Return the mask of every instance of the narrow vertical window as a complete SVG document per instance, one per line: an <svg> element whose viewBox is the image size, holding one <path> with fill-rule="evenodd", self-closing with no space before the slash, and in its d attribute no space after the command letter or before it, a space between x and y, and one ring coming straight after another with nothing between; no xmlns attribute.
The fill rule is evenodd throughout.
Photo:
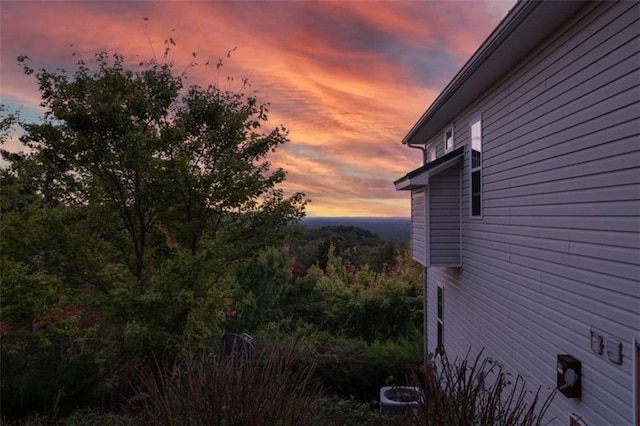
<svg viewBox="0 0 640 426"><path fill-rule="evenodd" d="M427 155L427 162L431 162L435 160L436 158L436 149L435 144L433 144L428 148Z"/></svg>
<svg viewBox="0 0 640 426"><path fill-rule="evenodd" d="M443 339L444 337L443 333L444 333L443 327L444 329L444 287L438 285L437 290L437 344L436 351L441 353L444 349L444 344Z"/></svg>
<svg viewBox="0 0 640 426"><path fill-rule="evenodd" d="M448 152L452 150L454 146L453 131L453 127L451 127L445 131L444 140L445 153L446 152Z"/></svg>
<svg viewBox="0 0 640 426"><path fill-rule="evenodd" d="M482 125L481 120L479 117L471 126L471 158L470 173L471 217L482 217Z"/></svg>

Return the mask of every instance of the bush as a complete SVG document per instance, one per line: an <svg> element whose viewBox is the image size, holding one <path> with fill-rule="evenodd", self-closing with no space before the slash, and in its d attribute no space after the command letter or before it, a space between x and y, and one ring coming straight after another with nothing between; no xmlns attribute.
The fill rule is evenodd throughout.
<svg viewBox="0 0 640 426"><path fill-rule="evenodd" d="M310 364L315 364L315 376L320 380L325 391L332 394L345 398L352 396L362 403L378 399L380 387L394 378L407 378L423 361L422 346L422 338L418 336L391 341L367 343L364 340L333 336L327 333L319 332L308 336L302 340L299 349L303 358Z"/></svg>
<svg viewBox="0 0 640 426"><path fill-rule="evenodd" d="M334 396L324 396L321 401L321 416L323 426L367 425L368 426L380 426L393 424L395 419L374 409L370 403L365 403L359 402L353 398L345 399Z"/></svg>
<svg viewBox="0 0 640 426"><path fill-rule="evenodd" d="M225 357L218 355L183 356L170 368L158 366L156 370L140 368L137 372L142 384L137 390L137 395L131 403L131 409L143 424L171 425L176 424L205 425L215 424L234 425L299 425L316 424L320 403L320 386L313 379L311 366L301 362L294 345L284 346L272 346L256 347L255 356L249 359L237 354Z"/></svg>
<svg viewBox="0 0 640 426"><path fill-rule="evenodd" d="M393 268L383 273L374 272L367 265L356 267L338 256L334 256L334 247L329 247L326 272L315 266L308 268L306 276L297 278L288 289L285 300L291 304L286 314L332 334L354 338L360 338L370 342L381 340L393 340L414 334L421 329L423 316L422 270L413 265L408 251L399 252Z"/></svg>
<svg viewBox="0 0 640 426"><path fill-rule="evenodd" d="M543 402L540 398L540 388L534 393L527 389L525 380L519 375L512 379L510 373L505 372L500 364L490 358L482 356L482 350L471 363L468 359L449 361L444 353L430 360L422 370L421 374L412 376L412 385L422 387L426 396L419 404L419 415L415 416L408 415L402 422L408 425L443 426L466 425L521 425L526 426L539 425L555 393L551 393Z"/></svg>
<svg viewBox="0 0 640 426"><path fill-rule="evenodd" d="M51 416L64 415L80 407L95 404L105 391L98 365L91 355L80 351L70 335L74 330L71 325L66 329L61 326L47 328L33 332L21 331L2 336L2 347L0 351L0 366L2 373L2 383L0 387L2 415L9 419L18 419L34 413L46 413Z"/></svg>

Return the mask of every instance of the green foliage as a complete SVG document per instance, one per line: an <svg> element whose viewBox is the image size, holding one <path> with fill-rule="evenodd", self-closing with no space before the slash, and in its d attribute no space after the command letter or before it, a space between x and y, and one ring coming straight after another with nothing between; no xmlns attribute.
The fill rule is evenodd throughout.
<svg viewBox="0 0 640 426"><path fill-rule="evenodd" d="M381 413L377 410L372 409L371 404L359 402L354 398L341 398L334 396L324 396L321 401L321 413L322 425L329 426L359 426L357 425L380 426L389 425L397 423L393 417Z"/></svg>
<svg viewBox="0 0 640 426"><path fill-rule="evenodd" d="M291 307L299 310L292 314L298 315L306 322L326 331L339 335L356 338L362 338L369 342L378 340L395 339L417 332L422 326L422 271L409 260L408 249L399 252L394 262L394 268L384 274L371 271L367 265L359 268L344 262L342 258L334 255L334 250L330 246L325 274L315 265L309 269L306 276L296 280L290 293L294 302ZM294 301L307 299L307 304Z"/></svg>
<svg viewBox="0 0 640 426"><path fill-rule="evenodd" d="M179 388L154 388L160 403L189 402L184 383L213 407L220 397L246 398L248 386L262 386L267 399L267 372L295 397L299 407L278 408L268 420L285 424L304 414L301 407L318 408L315 392L302 399L291 378L309 380L305 368L318 363L318 376L327 388L339 394L371 399L386 377L402 375L421 358L422 270L409 259L407 247L382 242L374 234L355 228L333 228L305 233L294 226L304 214L304 194L285 196L280 186L286 177L282 169L273 170L267 156L289 140L285 127L268 125L268 105L259 101L254 93L224 91L215 86L185 86L185 73L176 73L173 64L152 60L129 67L122 55L101 52L91 64L79 60L73 73L30 68L27 57L19 57L25 73L37 79L45 112L44 120L29 124L0 106L0 144L5 144L18 126L26 152L1 154L8 165L0 169L0 264L3 274L0 316L2 379L2 414L9 420L28 417L53 421L81 408L110 405L112 410L130 395L131 366L144 370L158 359L182 359L196 382L181 381ZM264 339L312 330L292 365L289 358L263 359L248 370L243 383L231 383L234 369L249 367L188 358L185 354L218 346L225 331L247 331ZM67 417L67 424L117 423L117 417L86 410ZM210 380L222 378L238 388L236 394L207 394ZM365 418L359 406L345 418ZM174 419L146 411L150 419ZM147 375L144 383L166 386ZM200 414L185 405L180 413ZM271 363L282 370L260 370Z"/></svg>
<svg viewBox="0 0 640 426"><path fill-rule="evenodd" d="M15 331L3 336L0 362L2 370L2 402L4 415L24 415L34 411L46 413L57 406L56 400L61 397L68 401L62 411L67 414L70 410L92 403L105 390L103 379L98 366L84 346L90 335L78 333L76 321L73 317L60 321L55 325L35 332L29 331Z"/></svg>
<svg viewBox="0 0 640 426"><path fill-rule="evenodd" d="M284 314L285 317L296 323L319 326L321 319L324 314L322 299L323 296L318 285L324 274L319 268L311 268L308 270L304 276L296 276L287 287L284 297L286 302L282 305L286 307Z"/></svg>
<svg viewBox="0 0 640 426"><path fill-rule="evenodd" d="M106 207L115 216L111 239L118 241L122 261L144 287L150 282L155 261L165 258L158 252L181 248L196 254L204 248L203 239L214 239L225 226L237 237L238 224L260 231L262 222L279 222L280 227L301 217L305 202L300 193L285 199L277 186L286 178L283 169L271 171L266 155L288 141L286 129L280 126L264 133L261 128L267 120L268 108L253 95L223 91L216 87L191 86L183 91L184 75L174 73L172 63L147 62L139 72L126 68L124 56L102 52L95 56L95 70L81 60L72 78L65 74L39 69L36 74L48 120L42 124L22 123L25 133L20 140L33 151L21 160L33 164L32 187L41 194L46 206L62 202L91 207ZM159 233L166 235L165 245L159 241ZM25 72L29 74L34 71L25 65ZM20 175L17 161L13 170Z"/></svg>
<svg viewBox="0 0 640 426"><path fill-rule="evenodd" d="M24 153L1 152L8 165L0 170L1 260L3 271L3 295L0 306L3 356L2 413L10 418L30 412L51 410L53 398L59 398L55 408L64 411L126 388L126 365L149 362L155 353L167 358L189 349L217 344L225 330L226 312L249 295L268 301L268 310L247 313L247 325L281 317L280 299L290 270L288 259L266 249L281 246L304 213L305 199L301 193L286 197L279 186L286 177L282 169L273 170L266 156L288 141L285 127L268 128L268 107L253 94L229 92L215 87L185 86L185 73L176 73L172 62L147 61L130 67L122 55L100 52L91 63L79 61L72 73L30 68L27 56L18 59L26 74L36 77L46 115L39 123L28 123L0 107L0 143L5 144L14 128L20 127ZM263 266L271 281L258 283L244 269Z"/></svg>
<svg viewBox="0 0 640 426"><path fill-rule="evenodd" d="M361 402L369 402L377 400L380 387L391 381L400 381L409 377L423 363L422 336L417 334L395 340L377 341L369 343L361 339L334 335L328 332L316 330L308 326L299 329L292 338L291 333L274 330L265 330L254 336L259 341L283 342L285 345L293 339L297 342L297 349L304 364L314 365L314 375L320 382L326 395L333 395L342 398L354 397Z"/></svg>
<svg viewBox="0 0 640 426"><path fill-rule="evenodd" d="M316 229L306 229L304 233L292 243L291 248L297 259L306 269L315 264L325 272L328 261L329 248L333 247L334 254L343 258L345 262L357 267L362 267L366 265L374 272L384 272L391 268L395 259L397 245L382 240L376 235L369 231L353 226L326 226Z"/></svg>
<svg viewBox="0 0 640 426"><path fill-rule="evenodd" d="M401 380L411 374L422 362L423 357L421 336L416 335L394 341L389 341L368 343L360 339L354 339L339 337L326 333L312 333L302 340L300 346L301 353L309 361L316 364L316 375L321 381L326 392L343 397L355 396L359 401L370 401L378 399L378 390L391 378L397 378Z"/></svg>
<svg viewBox="0 0 640 426"><path fill-rule="evenodd" d="M234 315L230 315L226 326L233 331L248 330L255 331L266 324L282 320L284 313L282 304L287 284L291 278L291 260L283 250L270 247L258 253L256 257L237 264L235 276L236 282L234 299L238 303L233 307Z"/></svg>

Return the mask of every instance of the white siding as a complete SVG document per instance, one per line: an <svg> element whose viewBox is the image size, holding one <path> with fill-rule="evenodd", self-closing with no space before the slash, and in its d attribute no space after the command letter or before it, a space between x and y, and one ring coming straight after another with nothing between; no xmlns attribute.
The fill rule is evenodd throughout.
<svg viewBox="0 0 640 426"><path fill-rule="evenodd" d="M435 349L436 284L445 284L445 347L450 357L464 356L470 346L476 351L486 346L487 354L501 361L511 372L523 374L533 389L542 386L544 390L555 387L556 354L569 353L582 362L582 397L579 401L557 394L546 419L565 426L570 412L578 413L588 425L624 425L632 423L633 374L633 338L640 338L640 112L640 4L634 2L597 3L586 8L455 121L456 147L469 141L469 118L483 114L483 220L469 220L468 152L463 167L463 269L427 268L427 349ZM623 365L617 365L590 350L590 330L623 342Z"/></svg>

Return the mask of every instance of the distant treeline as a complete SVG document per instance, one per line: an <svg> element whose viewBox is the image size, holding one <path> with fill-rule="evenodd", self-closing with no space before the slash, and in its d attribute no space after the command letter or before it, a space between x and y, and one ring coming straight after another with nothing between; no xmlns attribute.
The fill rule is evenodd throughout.
<svg viewBox="0 0 640 426"><path fill-rule="evenodd" d="M320 228L305 228L302 235L290 245L291 254L296 260L294 267L294 274L300 275L310 267L316 265L326 272L329 251L332 247L334 255L341 257L344 262L358 269L367 265L372 272L385 272L393 267L400 249L407 243L397 243L384 240L371 231L355 226L344 226L324 226Z"/></svg>
<svg viewBox="0 0 640 426"><path fill-rule="evenodd" d="M348 227L357 227L371 232L377 235L381 240L397 242L409 241L410 237L410 218L393 217L385 218L379 218L373 217L369 218L363 217L307 217L302 220L303 226L312 229L327 227L345 226Z"/></svg>

